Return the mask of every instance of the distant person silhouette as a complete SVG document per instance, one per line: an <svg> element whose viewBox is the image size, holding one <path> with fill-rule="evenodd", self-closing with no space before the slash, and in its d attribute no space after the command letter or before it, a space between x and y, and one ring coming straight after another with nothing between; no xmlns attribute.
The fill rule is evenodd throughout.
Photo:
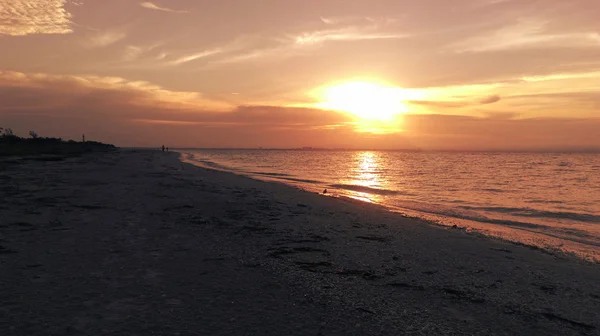
<svg viewBox="0 0 600 336"><path fill-rule="evenodd" d="M163 144L162 146L162 150L164 153L165 149L165 147Z"/></svg>
<svg viewBox="0 0 600 336"><path fill-rule="evenodd" d="M168 152L169 151L169 147L166 147L166 151Z"/></svg>

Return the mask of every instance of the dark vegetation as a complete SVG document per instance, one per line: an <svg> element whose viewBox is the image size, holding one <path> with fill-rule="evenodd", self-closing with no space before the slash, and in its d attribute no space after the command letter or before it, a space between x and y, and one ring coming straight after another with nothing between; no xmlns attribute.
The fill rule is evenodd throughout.
<svg viewBox="0 0 600 336"><path fill-rule="evenodd" d="M29 132L30 138L16 136L10 128L0 128L0 157L13 156L52 155L50 156L75 156L91 152L105 152L117 150L115 146L93 141L76 141L70 140L66 141L60 138L41 137L34 131Z"/></svg>

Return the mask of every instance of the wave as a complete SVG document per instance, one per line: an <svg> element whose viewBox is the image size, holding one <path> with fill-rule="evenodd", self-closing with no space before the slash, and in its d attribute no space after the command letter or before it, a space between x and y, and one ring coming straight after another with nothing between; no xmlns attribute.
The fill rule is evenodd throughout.
<svg viewBox="0 0 600 336"><path fill-rule="evenodd" d="M382 195L411 195L411 194L404 192L392 190L374 188L365 186L346 184L330 184L329 187L334 188L342 189L351 191L362 192L371 194Z"/></svg>
<svg viewBox="0 0 600 336"><path fill-rule="evenodd" d="M484 188L482 189L474 189L476 190L488 192L497 193L502 193L506 192L506 190L490 188Z"/></svg>
<svg viewBox="0 0 600 336"><path fill-rule="evenodd" d="M278 179L286 180L290 181L307 183L314 184L323 184L323 182L321 181L316 180L304 179L289 177L279 177Z"/></svg>
<svg viewBox="0 0 600 336"><path fill-rule="evenodd" d="M541 200L526 200L523 202L527 203L544 204L564 204L566 203L562 201L550 200L543 200L539 199Z"/></svg>
<svg viewBox="0 0 600 336"><path fill-rule="evenodd" d="M600 241L598 237L584 230L547 225L536 223L532 223L516 220L491 218L475 211L457 211L459 207L455 208L446 208L441 205L416 202L409 202L411 204L399 205L398 209L401 211L410 210L417 211L416 217L432 220L439 222L440 218L436 217L440 215L442 223L447 218L451 218L476 222L481 223L486 223L539 234L555 238L567 240L590 246L600 246ZM435 216L433 219L429 215Z"/></svg>
<svg viewBox="0 0 600 336"><path fill-rule="evenodd" d="M236 170L214 162L209 160L193 158L190 160L192 160L208 167L221 170L231 171L235 171Z"/></svg>
<svg viewBox="0 0 600 336"><path fill-rule="evenodd" d="M521 217L540 218L562 219L573 220L592 223L600 223L600 215L595 215L591 214L561 211L553 211L537 210L529 208L494 207L483 207L463 206L459 206L460 208L468 210L474 210L487 211L508 214Z"/></svg>
<svg viewBox="0 0 600 336"><path fill-rule="evenodd" d="M591 246L600 246L600 242L597 236L583 230L552 226L515 220L490 218L476 212L457 212L455 207L446 209L437 205L434 206L426 204L414 204L408 208L400 207L402 209L409 209L414 210L421 214L416 216L427 219L431 219L427 214L438 216L445 218L452 218L460 220L464 220L482 223L487 223L524 231L540 234L555 238L567 240ZM434 218L433 221L439 221L439 218Z"/></svg>
<svg viewBox="0 0 600 336"><path fill-rule="evenodd" d="M256 172L252 171L254 172L249 172L252 174L268 176L275 177L288 177L293 175L283 173L279 173L263 172Z"/></svg>
<svg viewBox="0 0 600 336"><path fill-rule="evenodd" d="M412 202L404 204L399 204L399 207L417 211L421 213L437 215L447 218L454 218L456 219L473 221L483 223L487 223L524 229L535 229L540 230L549 228L548 226L532 223L506 219L497 219L488 217L476 211L470 211L474 207L463 206L451 207L447 207L437 204L432 204L417 202ZM459 210L460 209L465 209L465 211Z"/></svg>

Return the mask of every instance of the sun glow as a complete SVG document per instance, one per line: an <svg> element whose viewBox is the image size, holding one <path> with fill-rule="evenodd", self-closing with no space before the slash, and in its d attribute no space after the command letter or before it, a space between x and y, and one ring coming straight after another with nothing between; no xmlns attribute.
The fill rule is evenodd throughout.
<svg viewBox="0 0 600 336"><path fill-rule="evenodd" d="M410 111L405 101L413 99L415 95L413 91L395 87L386 86L371 82L347 82L340 84L326 87L320 90L320 94L322 102L316 106L320 108L345 112L349 113L364 121L391 121L398 115L405 113Z"/></svg>

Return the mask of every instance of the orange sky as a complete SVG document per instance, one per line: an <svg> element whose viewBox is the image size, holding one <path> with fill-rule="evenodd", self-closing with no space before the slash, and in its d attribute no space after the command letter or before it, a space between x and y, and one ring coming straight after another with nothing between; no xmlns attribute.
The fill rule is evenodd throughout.
<svg viewBox="0 0 600 336"><path fill-rule="evenodd" d="M314 0L292 1L270 0L158 0L150 2L131 0L0 0L0 127L9 127L22 136L34 129L39 135L79 139L84 132L87 138L127 146L246 147L296 147L303 146L359 148L484 149L600 149L600 2L596 0L420 0ZM331 95L331 87L344 88Z"/></svg>

